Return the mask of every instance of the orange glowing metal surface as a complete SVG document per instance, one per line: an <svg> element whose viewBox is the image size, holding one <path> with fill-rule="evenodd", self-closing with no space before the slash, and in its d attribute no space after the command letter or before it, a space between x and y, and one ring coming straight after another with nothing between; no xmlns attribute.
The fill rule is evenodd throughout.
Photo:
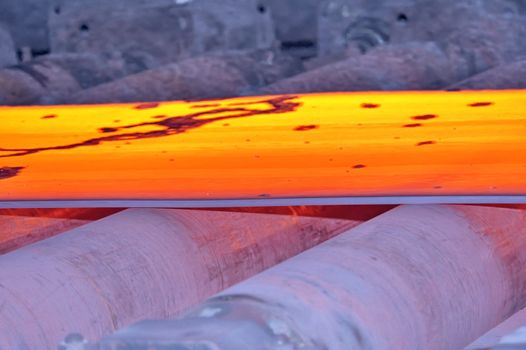
<svg viewBox="0 0 526 350"><path fill-rule="evenodd" d="M29 201L152 200L165 201L255 199L295 198L300 205L305 198L361 198L369 197L428 196L526 196L526 91L367 93L345 93L251 97L210 101L76 106L0 107L0 201L2 206Z"/></svg>

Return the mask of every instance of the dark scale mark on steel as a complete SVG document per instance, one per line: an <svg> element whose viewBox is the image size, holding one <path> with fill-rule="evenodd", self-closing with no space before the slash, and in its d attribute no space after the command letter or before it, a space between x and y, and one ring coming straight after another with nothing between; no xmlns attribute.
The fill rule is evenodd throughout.
<svg viewBox="0 0 526 350"><path fill-rule="evenodd" d="M57 117L57 115L51 114L50 115L46 115L41 117L41 119L53 119Z"/></svg>
<svg viewBox="0 0 526 350"><path fill-rule="evenodd" d="M411 128L423 126L422 125L421 123L414 123L412 124L406 124L402 127L407 128Z"/></svg>
<svg viewBox="0 0 526 350"><path fill-rule="evenodd" d="M167 118L167 116L165 115L155 115L157 116L152 116L153 119L160 119Z"/></svg>
<svg viewBox="0 0 526 350"><path fill-rule="evenodd" d="M304 131L313 130L319 128L319 126L317 125L301 125L294 128L295 131Z"/></svg>
<svg viewBox="0 0 526 350"><path fill-rule="evenodd" d="M261 194L259 195L258 196L258 197L265 198L271 197L271 195L269 194Z"/></svg>
<svg viewBox="0 0 526 350"><path fill-rule="evenodd" d="M379 104L369 103L362 103L361 106L361 108L372 109L380 107L380 105Z"/></svg>
<svg viewBox="0 0 526 350"><path fill-rule="evenodd" d="M209 108L220 107L220 104L198 104L200 105L195 105L191 106L192 109L203 108Z"/></svg>
<svg viewBox="0 0 526 350"><path fill-rule="evenodd" d="M366 167L366 165L360 164L356 164L358 165L354 165L353 168L356 169L361 169Z"/></svg>
<svg viewBox="0 0 526 350"><path fill-rule="evenodd" d="M269 99L254 101L253 105L266 104L269 108L263 109L243 107L231 108L218 108L189 114L180 116L167 117L161 120L120 126L112 128L104 128L98 129L102 132L118 133L116 134L93 138L78 142L63 145L33 148L0 148L0 152L8 152L8 154L0 154L0 158L16 157L54 150L67 150L81 147L96 146L106 142L115 142L166 137L186 132L209 124L215 122L239 118L243 118L273 114L288 113L294 111L301 106L300 102L294 101L298 96L277 96ZM135 132L127 131L139 128L141 129L150 125L155 130Z"/></svg>
<svg viewBox="0 0 526 350"><path fill-rule="evenodd" d="M462 91L461 89L457 88L448 88L450 89L446 89L443 91L450 92L458 92Z"/></svg>
<svg viewBox="0 0 526 350"><path fill-rule="evenodd" d="M444 187L440 186L435 186L432 188L437 189L441 189Z"/></svg>
<svg viewBox="0 0 526 350"><path fill-rule="evenodd" d="M0 170L0 180L2 180L10 178L17 176L20 172L20 171L24 169L24 167L1 167Z"/></svg>
<svg viewBox="0 0 526 350"><path fill-rule="evenodd" d="M159 107L160 105L159 103L155 103L151 102L153 103L143 103L135 106L134 109L139 110L150 109Z"/></svg>
<svg viewBox="0 0 526 350"><path fill-rule="evenodd" d="M118 130L117 128L111 127L103 127L105 128L101 128L100 127L99 132L104 133L110 133L117 132Z"/></svg>
<svg viewBox="0 0 526 350"><path fill-rule="evenodd" d="M488 106L493 105L493 102L474 102L476 103L472 103L467 106L474 107L484 107Z"/></svg>
<svg viewBox="0 0 526 350"><path fill-rule="evenodd" d="M436 142L434 141L424 141L417 143L416 146L420 146L429 145L436 144Z"/></svg>
<svg viewBox="0 0 526 350"><path fill-rule="evenodd" d="M224 123L223 126L226 127L230 126L230 124L228 123Z"/></svg>
<svg viewBox="0 0 526 350"><path fill-rule="evenodd" d="M427 114L423 115L415 116L411 117L411 119L418 120L428 120L437 118L439 116L432 114Z"/></svg>

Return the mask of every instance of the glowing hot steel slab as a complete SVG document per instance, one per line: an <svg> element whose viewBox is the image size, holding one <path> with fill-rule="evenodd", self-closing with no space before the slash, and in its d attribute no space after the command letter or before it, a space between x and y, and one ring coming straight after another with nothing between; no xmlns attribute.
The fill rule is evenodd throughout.
<svg viewBox="0 0 526 350"><path fill-rule="evenodd" d="M253 97L208 101L79 106L0 107L0 207L83 205L88 206L197 206L299 204L460 202L526 202L526 91L347 93Z"/></svg>

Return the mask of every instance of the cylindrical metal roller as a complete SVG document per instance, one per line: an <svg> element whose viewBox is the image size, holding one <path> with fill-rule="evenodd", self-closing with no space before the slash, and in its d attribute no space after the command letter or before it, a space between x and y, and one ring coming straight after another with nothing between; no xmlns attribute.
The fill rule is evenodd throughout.
<svg viewBox="0 0 526 350"><path fill-rule="evenodd" d="M64 98L80 90L84 89L132 74L150 68L149 63L131 55L114 53L97 55L89 54L57 54L40 57L34 60L0 70L0 105L15 105L53 103L62 103Z"/></svg>
<svg viewBox="0 0 526 350"><path fill-rule="evenodd" d="M374 49L364 55L352 56L344 60L323 66L319 68L275 83L263 89L265 93L275 94L283 93L346 91L389 90L410 90L435 89L444 87L468 76L468 70L462 70L463 66L460 60L456 66L451 64L452 58L437 45L430 42L428 43L416 43L401 45L382 46Z"/></svg>
<svg viewBox="0 0 526 350"><path fill-rule="evenodd" d="M180 99L199 99L233 97L249 93L253 90L300 72L302 63L292 57L266 50L261 51L234 51L223 53L204 55L132 75L79 92L68 99L67 103L100 103L146 101L160 101Z"/></svg>
<svg viewBox="0 0 526 350"><path fill-rule="evenodd" d="M452 89L465 89L469 90L488 89L522 89L526 88L526 59L524 59L513 63L502 65L471 77L465 80L455 84L450 87Z"/></svg>
<svg viewBox="0 0 526 350"><path fill-rule="evenodd" d="M110 215L119 211L119 209L109 209L0 209L0 255L33 243L59 234L97 219Z"/></svg>
<svg viewBox="0 0 526 350"><path fill-rule="evenodd" d="M526 309L522 309L486 333L462 350L526 350ZM511 344L506 344L512 339L516 342L517 348L511 347Z"/></svg>
<svg viewBox="0 0 526 350"><path fill-rule="evenodd" d="M141 323L116 333L102 342L102 349L165 349L169 345L179 349L227 350L298 349L356 350L375 349L432 350L459 349L522 307L526 301L526 215L522 210L468 206L431 206L398 207L223 292L206 302L183 318L175 321Z"/></svg>
<svg viewBox="0 0 526 350"><path fill-rule="evenodd" d="M503 64L510 63L526 55L526 45L522 39L526 34L526 22L524 16L508 14L510 15L488 14L489 15L472 18L465 18L463 23L450 32L444 33L444 37L439 41L450 54L455 53L463 58L469 68L471 75L477 74L486 70Z"/></svg>
<svg viewBox="0 0 526 350"><path fill-rule="evenodd" d="M17 248L60 233L82 225L90 221L72 219L50 218L29 217L21 216L12 216L0 215L0 255L4 254Z"/></svg>
<svg viewBox="0 0 526 350"><path fill-rule="evenodd" d="M349 46L356 46L368 52L364 55L352 55L346 59L276 83L264 89L265 93L284 93L373 90L435 89L442 88L494 67L511 62L526 54L526 47L522 39L526 34L526 23L523 16L518 14L489 14L481 10L473 11L473 16L469 16L471 7L459 4L443 9L436 5L430 6L429 2L423 2L416 7L423 11L413 18L410 14L406 31L417 34L410 43L411 38L403 39L403 35L389 44L375 47L388 41L380 22L370 19L362 19L356 33L350 35L359 41ZM402 11L400 15L407 16Z"/></svg>
<svg viewBox="0 0 526 350"><path fill-rule="evenodd" d="M172 317L225 288L356 225L359 221L276 215L180 210L133 209L125 211L7 254L0 257L0 349L55 349L59 341L70 332L81 331L91 339L97 339L133 322L146 318L161 318Z"/></svg>

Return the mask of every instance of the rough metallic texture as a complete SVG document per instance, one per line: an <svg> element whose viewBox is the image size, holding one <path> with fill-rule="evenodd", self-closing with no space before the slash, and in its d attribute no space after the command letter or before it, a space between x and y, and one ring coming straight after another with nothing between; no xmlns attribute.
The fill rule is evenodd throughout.
<svg viewBox="0 0 526 350"><path fill-rule="evenodd" d="M525 14L525 5L523 1L511 0L436 0L432 1L420 1L414 2L413 6L409 9L412 13L407 13L407 19L408 29L413 37L418 40L441 40L446 38L451 33L470 27L474 23L478 23L482 24L489 19L493 18L498 22L508 22L509 26L508 31L513 32L514 22L521 21L521 16ZM506 36L505 30L481 25L478 29L480 30L479 35L482 37L495 34L497 35ZM509 33L516 36L516 33ZM498 45L502 43L492 43Z"/></svg>
<svg viewBox="0 0 526 350"><path fill-rule="evenodd" d="M63 102L65 97L77 91L141 71L149 67L147 62L143 62L127 55L114 55L73 54L59 54L43 56L29 62L13 66L0 70L0 105L21 105L28 104L57 103Z"/></svg>
<svg viewBox="0 0 526 350"><path fill-rule="evenodd" d="M28 65L23 64L15 67L6 68L0 71L0 105L18 105L37 104L47 96L57 96L68 95L80 89L79 85L69 73L55 66L37 65L31 63Z"/></svg>
<svg viewBox="0 0 526 350"><path fill-rule="evenodd" d="M16 64L17 60L16 53L13 41L11 35L8 30L3 27L0 22L0 68L10 65Z"/></svg>
<svg viewBox="0 0 526 350"><path fill-rule="evenodd" d="M112 214L117 213L121 209L0 209L0 255L13 251L22 247L53 236L95 220L103 218Z"/></svg>
<svg viewBox="0 0 526 350"><path fill-rule="evenodd" d="M319 17L319 51L321 55L333 54L353 46L358 47L364 52L375 46L390 43L405 43L413 41L433 41L442 42L455 41L459 45L466 45L465 50L507 51L519 48L523 50L525 46L519 38L525 24L523 18L526 6L523 1L509 0L496 1L492 0L435 0L431 1L389 0L327 0L320 6ZM511 44L515 39L515 45ZM451 38L452 35L458 38Z"/></svg>
<svg viewBox="0 0 526 350"><path fill-rule="evenodd" d="M301 63L296 59L269 51L264 50L253 52L236 52L211 54L189 59L133 75L86 90L82 91L68 99L67 103L94 103L173 100L178 99L196 99L232 97L249 94L258 88L292 75L301 71Z"/></svg>
<svg viewBox="0 0 526 350"><path fill-rule="evenodd" d="M269 10L272 16L276 33L276 38L280 42L282 50L299 57L311 57L317 54L318 27L317 22L317 16L318 8L321 3L321 0L260 0L261 5L260 10L263 11Z"/></svg>
<svg viewBox="0 0 526 350"><path fill-rule="evenodd" d="M183 311L215 293L356 225L358 221L348 220L307 218L291 216L199 211L142 209L125 211L0 257L0 303L2 310L0 321L0 349L55 349L60 340L69 333L81 331L88 339L97 339L131 323L143 319L174 317Z"/></svg>
<svg viewBox="0 0 526 350"><path fill-rule="evenodd" d="M382 46L374 49L364 55L352 56L346 59L278 82L263 89L264 93L289 93L312 92L347 91L376 90L412 90L441 88L468 76L467 69L461 58L450 56L433 43L415 43L411 44ZM452 59L458 62L457 67L451 64Z"/></svg>
<svg viewBox="0 0 526 350"><path fill-rule="evenodd" d="M274 20L277 39L283 42L290 42L313 41L317 40L317 29L316 20L317 10L320 0L262 0L260 5L267 6L271 13ZM263 7L261 10L264 11Z"/></svg>
<svg viewBox="0 0 526 350"><path fill-rule="evenodd" d="M269 12L260 12L257 0L230 0L226 1L206 0L178 1L159 0L155 1L129 0L106 1L102 0L91 1L88 8L84 0L53 0L53 10L50 16L51 41L53 52L106 52L114 50L148 58L160 64L165 64L187 57L210 51L234 49L256 49L269 48L274 40L272 23Z"/></svg>
<svg viewBox="0 0 526 350"><path fill-rule="evenodd" d="M47 22L48 14L48 8L49 0L0 0L0 21L5 23L11 32L17 48L20 49L26 47L35 53L41 53L49 51L49 38Z"/></svg>
<svg viewBox="0 0 526 350"><path fill-rule="evenodd" d="M379 44L372 39L365 41L371 45L363 48L367 55L352 55L346 60L328 65L296 77L280 82L263 91L273 93L283 93L327 91L390 90L417 89L432 89L443 88L458 81L496 66L511 62L526 54L526 45L522 39L526 36L526 22L523 17L515 14L503 15L491 15L483 14L470 18L465 10L455 8L461 15L453 11L448 15L459 17L459 23L453 21L451 27L441 24L433 23L432 18L437 15L428 10L428 18L422 14L416 22L421 21L420 25L413 24L412 32L417 33L420 38L432 40L437 44L419 42L395 45L385 45L372 49ZM376 33L377 39L382 41L383 35ZM419 30L425 23L427 31ZM377 22L367 21L369 27Z"/></svg>
<svg viewBox="0 0 526 350"><path fill-rule="evenodd" d="M139 324L119 332L101 343L106 346L120 344L115 349L150 349L163 349L152 345L160 339L164 345L192 347L203 349L280 349L381 350L385 349L428 350L461 349L474 339L524 306L526 299L526 213L522 210L463 206L402 206L365 223L222 292L178 321Z"/></svg>
<svg viewBox="0 0 526 350"><path fill-rule="evenodd" d="M395 1L389 0L327 0L322 2L318 12L319 29L318 33L319 49L319 54L323 56L334 54L348 47L355 47L364 52L374 47L388 43L403 43L413 40L414 35L407 25L412 18L411 11L415 6L414 1L399 0ZM428 1L427 6L432 5Z"/></svg>
<svg viewBox="0 0 526 350"><path fill-rule="evenodd" d="M0 255L37 241L53 236L89 222L84 220L53 218L45 218L33 217L0 215Z"/></svg>
<svg viewBox="0 0 526 350"><path fill-rule="evenodd" d="M526 310L522 309L506 320L489 331L464 349L465 350L486 350L490 349L501 350L522 350L526 349L526 334L524 326L526 326ZM512 340L509 338L514 338L517 342L517 348L511 347L507 340ZM496 344L502 344L499 346Z"/></svg>
<svg viewBox="0 0 526 350"><path fill-rule="evenodd" d="M455 84L450 87L452 89L467 89L471 90L484 89L521 89L526 88L526 60L521 60L516 62L499 66L481 73Z"/></svg>
<svg viewBox="0 0 526 350"><path fill-rule="evenodd" d="M526 41L523 40L526 35L526 17L514 15L496 15L492 14L465 21L462 26L459 26L454 30L447 34L440 44L449 52L457 52L469 63L471 75L476 74L505 63L510 63L526 55Z"/></svg>

